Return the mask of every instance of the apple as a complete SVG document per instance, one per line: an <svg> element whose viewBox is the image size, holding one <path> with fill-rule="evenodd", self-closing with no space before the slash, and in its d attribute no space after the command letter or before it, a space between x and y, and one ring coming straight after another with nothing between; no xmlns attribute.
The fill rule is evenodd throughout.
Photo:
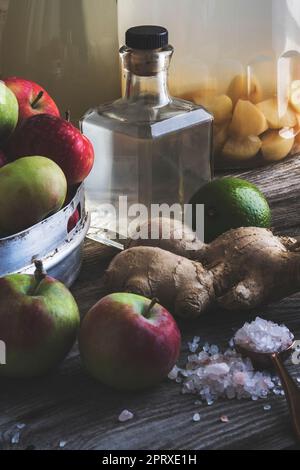
<svg viewBox="0 0 300 470"><path fill-rule="evenodd" d="M7 87L3 81L0 81L0 143L4 143L11 135L15 129L17 125L18 121L19 110L18 103L17 99L13 92Z"/></svg>
<svg viewBox="0 0 300 470"><path fill-rule="evenodd" d="M63 206L67 192L67 184L65 176L63 172L57 164L51 160L44 157L37 156L35 157L25 157L14 162L8 164L0 169L0 233L9 235L17 233L41 221L48 216L58 211Z"/></svg>
<svg viewBox="0 0 300 470"><path fill-rule="evenodd" d="M3 151L0 148L0 168L7 164L7 160L5 155Z"/></svg>
<svg viewBox="0 0 300 470"><path fill-rule="evenodd" d="M68 233L70 233L76 226L80 219L80 213L78 209L77 208L69 219L68 223L67 228Z"/></svg>
<svg viewBox="0 0 300 470"><path fill-rule="evenodd" d="M0 366L0 376L15 378L28 378L40 376L45 374L59 364L66 356L72 347L76 338L80 320L78 308L73 296L63 284L45 274L40 265L37 261L37 270L35 275L29 275L15 274L0 278L0 338L6 345L6 364Z"/></svg>
<svg viewBox="0 0 300 470"><path fill-rule="evenodd" d="M165 378L175 365L180 352L181 336L175 321L169 312L155 301L131 293L115 293L100 300L87 314L83 320L79 335L79 343L81 356L84 366L92 377L106 385L121 390L139 390L155 385Z"/></svg>
<svg viewBox="0 0 300 470"><path fill-rule="evenodd" d="M8 151L11 159L16 159L28 155L41 155L50 158L58 164L64 172L70 186L81 182L87 177L91 170L94 162L94 152L93 147L89 140L76 128L69 122L58 117L45 114L41 114L27 119L21 127L17 129L10 143Z"/></svg>
<svg viewBox="0 0 300 470"><path fill-rule="evenodd" d="M60 113L53 99L49 95L46 90L36 83L19 77L9 77L3 80L6 85L15 95L18 101L19 107L19 118L18 125L22 124L26 119L34 115L44 113L53 115L59 117Z"/></svg>

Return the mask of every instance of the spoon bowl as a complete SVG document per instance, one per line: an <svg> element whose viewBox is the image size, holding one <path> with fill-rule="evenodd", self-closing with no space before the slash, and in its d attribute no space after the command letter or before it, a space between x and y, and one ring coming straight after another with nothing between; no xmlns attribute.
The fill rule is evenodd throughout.
<svg viewBox="0 0 300 470"><path fill-rule="evenodd" d="M242 346L235 342L235 349L244 357L248 357L256 368L260 370L263 369L269 369L274 367L274 363L271 356L275 355L280 357L281 361L285 362L289 358L293 351L295 347L295 341L293 341L289 347L282 351L278 352L270 353L272 352L264 353L254 351Z"/></svg>

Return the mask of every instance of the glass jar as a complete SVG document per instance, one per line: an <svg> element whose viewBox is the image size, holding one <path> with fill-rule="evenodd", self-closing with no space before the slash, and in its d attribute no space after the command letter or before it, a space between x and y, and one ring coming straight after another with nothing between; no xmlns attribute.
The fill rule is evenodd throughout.
<svg viewBox="0 0 300 470"><path fill-rule="evenodd" d="M168 71L173 49L168 43L168 32L163 28L146 26L129 30L126 36L126 45L120 49L121 58L126 76L125 95L122 99L94 108L87 112L81 122L82 132L92 141L95 151L95 162L93 170L86 181L87 199L92 216L92 226L106 227L113 230L117 227L109 217L115 213L105 212L110 204L119 213L117 232L127 232L127 219L136 218L138 213L146 218L151 215L152 206L164 204L170 208L174 204L178 204L182 210L197 190L211 179L211 160L212 116L199 106L180 99L174 99L170 96L168 88ZM125 197L128 211L120 216L120 197Z"/></svg>
<svg viewBox="0 0 300 470"><path fill-rule="evenodd" d="M120 93L120 88L117 34L117 8L115 0L0 0L0 73L4 76L19 76L35 81L45 87L57 103L62 113L70 108L72 120L78 124L79 119L86 110L95 103L113 99L118 97Z"/></svg>
<svg viewBox="0 0 300 470"><path fill-rule="evenodd" d="M214 142L215 164L217 168L255 167L278 161L300 152L300 0L151 0L118 0L119 16L119 37L123 40L125 30L132 25L155 22L165 23L172 35L177 53L170 76L171 91L174 95L188 99L207 108L215 116L214 129Z"/></svg>

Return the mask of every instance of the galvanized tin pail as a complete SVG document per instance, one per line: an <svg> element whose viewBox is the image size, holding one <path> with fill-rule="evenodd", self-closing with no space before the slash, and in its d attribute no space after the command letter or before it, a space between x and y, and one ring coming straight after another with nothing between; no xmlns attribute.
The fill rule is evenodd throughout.
<svg viewBox="0 0 300 470"><path fill-rule="evenodd" d="M60 280L69 286L75 281L80 271L82 260L83 243L89 227L90 220L89 215L85 210L84 186L82 184L78 189L74 197L69 204L60 211L32 227L18 234L5 238L0 239L0 277L13 273L25 273L32 274L35 269L32 259L41 259L48 274L53 277ZM68 233L68 223L76 208L79 208L80 219L74 228Z"/></svg>

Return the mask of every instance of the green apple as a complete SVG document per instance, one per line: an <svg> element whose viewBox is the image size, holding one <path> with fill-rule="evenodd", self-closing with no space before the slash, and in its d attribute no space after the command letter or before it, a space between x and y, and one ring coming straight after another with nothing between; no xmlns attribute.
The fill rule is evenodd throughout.
<svg viewBox="0 0 300 470"><path fill-rule="evenodd" d="M8 138L12 134L16 127L18 122L19 110L18 102L16 97L14 93L7 87L3 81L0 81L0 141L1 143L5 142Z"/></svg>
<svg viewBox="0 0 300 470"><path fill-rule="evenodd" d="M0 279L0 339L6 345L6 364L0 365L0 376L15 378L28 378L40 376L45 374L59 364L66 356L73 345L76 338L80 320L78 308L73 296L63 284L38 270L37 275L24 275L20 274L10 275Z"/></svg>
<svg viewBox="0 0 300 470"><path fill-rule="evenodd" d="M0 232L8 235L17 233L30 227L41 221L45 218L61 209L64 203L67 192L67 182L64 173L56 163L49 159L44 157L37 156L35 157L25 157L6 165L0 169Z"/></svg>

